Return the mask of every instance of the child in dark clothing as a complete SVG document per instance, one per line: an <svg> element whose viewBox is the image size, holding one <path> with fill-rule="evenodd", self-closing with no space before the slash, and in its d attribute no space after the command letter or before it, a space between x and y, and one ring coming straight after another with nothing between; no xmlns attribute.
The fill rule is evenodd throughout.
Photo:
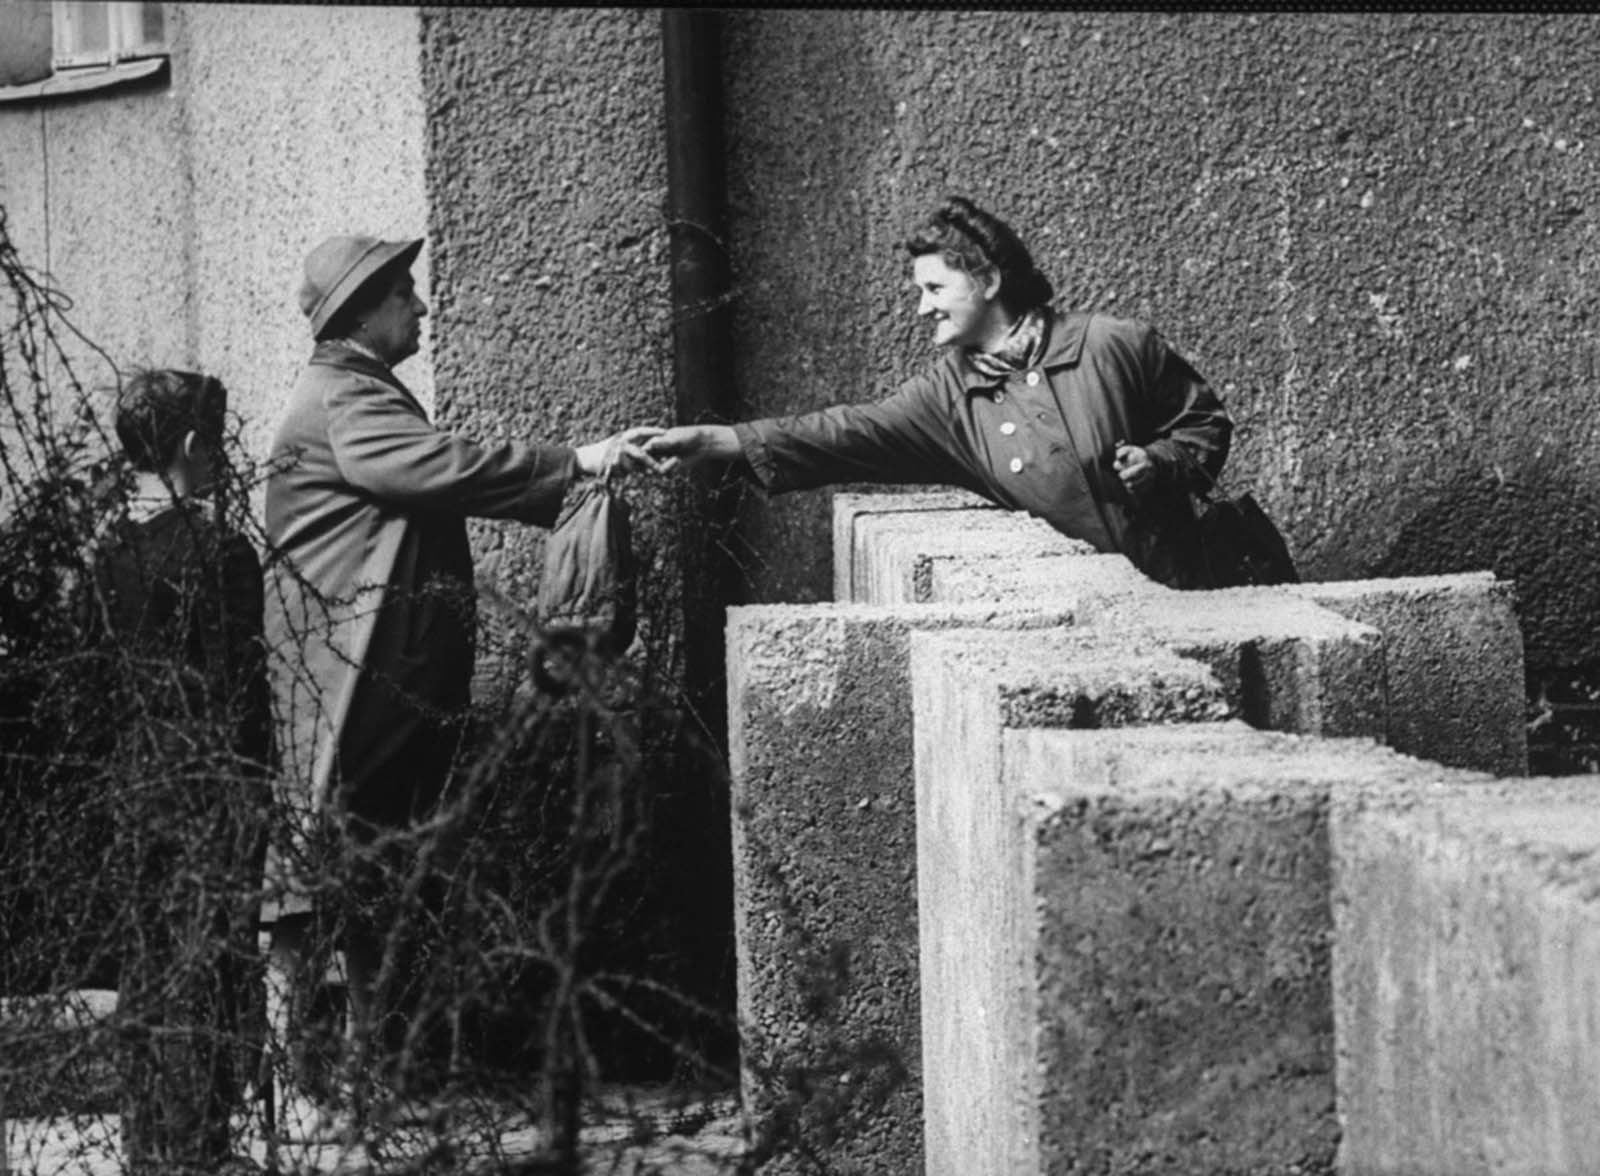
<svg viewBox="0 0 1600 1176"><path fill-rule="evenodd" d="M226 1168L230 1157L229 1117L241 1101L243 1013L257 978L255 932L270 791L271 726L262 631L263 588L260 563L249 541L220 522L217 488L223 468L224 387L213 377L162 369L136 375L120 394L115 430L138 482L127 513L106 532L93 557L93 627L99 638L114 746L117 864L126 928L118 1012L125 1044L124 1154L133 1172L213 1172Z"/></svg>

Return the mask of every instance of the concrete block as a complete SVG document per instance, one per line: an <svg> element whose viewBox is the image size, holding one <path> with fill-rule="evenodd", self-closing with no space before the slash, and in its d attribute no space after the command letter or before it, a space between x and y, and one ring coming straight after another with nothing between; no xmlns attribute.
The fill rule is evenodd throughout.
<svg viewBox="0 0 1600 1176"><path fill-rule="evenodd" d="M1524 651L1516 614L1514 586L1486 572L1302 585L1295 591L1345 617L1371 626L1382 632L1386 651L1388 710L1387 743L1403 752L1449 765L1488 771L1504 776L1525 776L1528 770Z"/></svg>
<svg viewBox="0 0 1600 1176"><path fill-rule="evenodd" d="M1381 683L1381 658L1373 659L1377 634L1300 600L1259 591L1182 615L1135 608L1099 615L1094 624L1054 633L919 633L912 637L913 712L916 741L918 882L924 993L987 993L993 986L963 972L972 953L962 949L972 927L1012 928L1025 905L1018 876L1007 873L995 847L1013 813L997 784L1002 734L1006 729L1036 726L1104 727L1223 718L1249 711L1256 723L1305 721L1313 730L1327 723L1315 699L1326 691L1320 664L1365 666L1360 693L1372 694ZM937 1092L930 1071L925 1116L929 1154L957 1155L964 1164L988 1148L1001 1155L1016 1123L976 1126L962 1116L968 1074L1012 1070L1018 1064L1005 1042L1015 1034L998 1029L981 1002L954 1018L924 1004L923 1043L928 1056L959 1056ZM957 909L963 918L931 925L929 913ZM1381 731L1382 710L1354 727ZM1198 599L1186 594L1166 593L1176 601ZM1336 726L1346 712L1334 707ZM1212 672L1196 680L1200 665Z"/></svg>
<svg viewBox="0 0 1600 1176"><path fill-rule="evenodd" d="M1181 654L1204 660L1217 674L1241 718L1260 729L1335 736L1381 736L1385 730L1385 653L1380 635L1374 628L1346 619L1303 598L1272 588L1233 589L1216 592L1178 592L1152 585L1152 590L1111 597L1086 596L1080 608L1083 630L1163 642Z"/></svg>
<svg viewBox="0 0 1600 1176"><path fill-rule="evenodd" d="M1003 511L958 509L858 516L855 525L852 582L855 599L867 604L928 603L933 595L933 583L941 565L954 561L1024 560L1059 555L1093 556L1091 546L1064 536L1039 519Z"/></svg>
<svg viewBox="0 0 1600 1176"><path fill-rule="evenodd" d="M1009 725L1049 723L1101 726L1224 717L1233 708L1264 723L1303 724L1307 730L1381 730L1381 714L1321 702L1337 682L1353 697L1373 697L1382 672L1374 633L1301 600L1279 595L1193 613L1184 658L1162 612L1134 612L1094 628L1050 628L1073 618L1069 610L1006 610L997 605L760 607L732 610L729 624L730 756L734 794L735 911L741 1018L746 1029L746 1102L768 1121L811 1142L834 1130L849 1139L829 1147L882 1171L917 1171L919 1102L916 897L917 865L911 646L926 639L951 650L949 667L921 675L946 686L970 685L992 691ZM919 757L936 759L965 754L969 731L918 718Z"/></svg>
<svg viewBox="0 0 1600 1176"><path fill-rule="evenodd" d="M997 516L1009 514L974 493L954 488L935 488L869 492L835 492L832 501L832 523L835 602L865 602L869 600L856 590L854 575L858 522L884 516L929 511L971 510L984 511Z"/></svg>
<svg viewBox="0 0 1600 1176"><path fill-rule="evenodd" d="M1600 1161L1600 858L1600 777L1506 781L1415 797L1361 797L1335 807L1331 819L1335 846L1335 992L1340 1013L1338 1075L1343 1136L1339 1170L1351 1176L1399 1173L1446 1176L1522 1173L1556 1176L1595 1172Z"/></svg>
<svg viewBox="0 0 1600 1176"><path fill-rule="evenodd" d="M1204 667L1158 647L1112 648L1108 643L1080 642L1068 657L1053 635L1040 635L1039 657L1027 657L1015 642L991 651L965 634L917 634L911 643L916 751L917 882L919 919L925 1136L928 1172L963 1172L958 1163L986 1154L981 1171L1006 1172L1015 1124L986 1105L974 1117L971 1092L997 1084L1028 1061L1014 1051L1018 1041L1012 1011L997 989L999 961L988 958L992 939L1011 941L1023 904L1019 875L1000 853L1009 840L1011 809L999 794L1003 730L1021 724L1087 728L1168 721L1220 721L1229 713L1221 689Z"/></svg>
<svg viewBox="0 0 1600 1176"><path fill-rule="evenodd" d="M730 610L727 634L737 968L745 1106L757 1116L758 1144L771 1143L779 1158L764 1171L798 1170L805 1154L824 1155L842 1171L909 1175L921 1171L914 795L909 642L914 630L962 627L984 630L1040 629L1071 624L1070 608L1010 609L989 605L876 607L860 605L750 606Z"/></svg>
<svg viewBox="0 0 1600 1176"><path fill-rule="evenodd" d="M1123 555L1076 552L1061 554L1036 554L1019 557L1015 551L995 551L979 549L942 554L927 560L925 599L932 602L1049 600L1065 595L1079 602L1119 598L1141 592L1163 593L1169 590L1146 577Z"/></svg>
<svg viewBox="0 0 1600 1176"><path fill-rule="evenodd" d="M1523 645L1515 611L1515 586L1482 573L1323 583L1208 594L1182 593L1177 608L1216 608L1195 602L1214 595L1230 608L1240 591L1297 596L1378 630L1385 649L1386 741L1399 750L1445 764L1511 776L1528 772ZM1074 548L1052 551L1030 530L1038 521L989 508L996 521L979 523L967 515L949 516L950 500L933 494L911 493L836 501L835 563L857 592L882 600L1005 601L1069 599L1082 609L1148 594L1157 609L1169 592L1140 575L1123 557L1088 554ZM883 497L874 507L855 500ZM982 500L968 495L967 506L982 505ZM1300 723L1270 725L1305 730Z"/></svg>
<svg viewBox="0 0 1600 1176"><path fill-rule="evenodd" d="M1389 787L1461 774L1403 757L1369 740L1326 740L1260 732L1231 722L1105 730L1000 730L962 764L918 769L920 836L929 849L963 847L941 873L942 890L922 892L928 1176L1028 1176L1035 1173L1328 1172L1339 1138L1335 1110L1335 1016L1329 963L1332 854L1327 824L1330 795L1340 786ZM993 815L978 821L961 808L977 796ZM968 690L967 707L988 706Z"/></svg>

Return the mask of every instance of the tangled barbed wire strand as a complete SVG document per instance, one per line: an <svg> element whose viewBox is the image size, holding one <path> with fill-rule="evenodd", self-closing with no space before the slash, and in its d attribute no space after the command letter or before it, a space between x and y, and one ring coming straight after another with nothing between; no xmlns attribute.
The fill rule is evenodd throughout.
<svg viewBox="0 0 1600 1176"><path fill-rule="evenodd" d="M377 983L395 1023L352 1033L339 999L338 921L322 928L318 969L301 995L306 1030L298 1043L349 1112L334 1139L291 1139L279 1099L288 1051L268 1033L256 914L274 890L260 873L260 848L308 818L262 787L261 766L234 753L227 712L190 689L183 655L120 647L93 624L96 548L120 513L129 481L96 400L121 389L119 367L70 324L71 301L22 263L0 207L0 268L8 296L0 352L0 836L0 1111L10 1172L222 1170L329 1171L359 1155L374 1171L575 1171L610 1130L617 1171L639 1163L622 1146L728 1116L732 1077L698 1052L694 1043L728 1017L655 975L635 948L649 887L643 848L652 819L651 745L682 713L671 687L627 662L586 655L560 695L538 688L529 672L477 709L447 797L428 819L321 863L320 887L337 894L363 869L385 871L392 912ZM618 1043L654 1042L680 1079L678 1095L643 1106L607 1084ZM248 461L234 425L214 517L272 558L248 503L265 472ZM531 668L545 639L523 609L489 594L504 661ZM108 375L92 392L73 354L97 356Z"/></svg>

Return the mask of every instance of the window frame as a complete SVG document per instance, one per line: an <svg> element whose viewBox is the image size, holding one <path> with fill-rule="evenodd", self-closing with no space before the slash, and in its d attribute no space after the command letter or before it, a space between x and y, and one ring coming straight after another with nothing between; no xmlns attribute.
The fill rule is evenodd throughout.
<svg viewBox="0 0 1600 1176"><path fill-rule="evenodd" d="M0 105L49 99L120 87L145 81L156 83L169 76L171 48L169 6L156 0L50 0L51 20L50 48L51 73L37 80L10 86L0 86ZM106 46L90 50L83 46L81 16L87 4L105 10ZM147 30L155 23L160 36L150 36ZM154 12L157 22L147 19Z"/></svg>
<svg viewBox="0 0 1600 1176"><path fill-rule="evenodd" d="M162 4L153 0L52 0L52 67L55 71L101 67L113 67L124 61L167 56L166 15ZM83 16L90 11L105 14L106 45L102 48L86 48L83 44ZM160 15L160 36L148 36L148 14L152 9Z"/></svg>

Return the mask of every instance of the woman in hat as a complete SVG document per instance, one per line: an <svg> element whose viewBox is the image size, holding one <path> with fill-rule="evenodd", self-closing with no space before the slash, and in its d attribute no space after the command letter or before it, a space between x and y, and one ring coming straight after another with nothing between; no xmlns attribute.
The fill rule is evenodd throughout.
<svg viewBox="0 0 1600 1176"><path fill-rule="evenodd" d="M436 427L393 369L417 351L425 308L409 270L423 243L336 235L308 255L299 300L316 342L273 441L265 507L274 567L267 592L267 624L288 799L311 843L324 836L358 864L428 814L441 795L457 747L474 665L474 579L465 520L480 517L551 527L572 484L622 468L657 465L641 444L661 430L637 427L581 446L510 442L485 445ZM278 857L273 956L276 1030L282 1035L290 1018L285 998L303 987L290 981L308 963L318 863L301 843ZM340 904L353 1025L374 1025L373 985L387 930L382 871L359 866Z"/></svg>
<svg viewBox="0 0 1600 1176"><path fill-rule="evenodd" d="M648 452L667 459L741 461L771 494L841 482L940 483L967 488L1006 508L1026 511L1103 552L1120 552L1153 579L1180 588L1210 586L1187 494L1210 487L1227 456L1232 426L1223 406L1200 376L1147 325L1097 314L1056 312L1049 304L1054 291L1010 226L965 199L953 196L931 214L906 241L921 315L932 322L932 342L948 349L938 362L878 403L834 406L804 415L727 425L691 425L672 429L648 444Z"/></svg>

